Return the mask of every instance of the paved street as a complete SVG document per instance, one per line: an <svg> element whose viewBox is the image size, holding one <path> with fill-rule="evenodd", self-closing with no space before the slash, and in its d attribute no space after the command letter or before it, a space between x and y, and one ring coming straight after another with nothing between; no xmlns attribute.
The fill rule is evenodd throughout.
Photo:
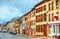
<svg viewBox="0 0 60 39"><path fill-rule="evenodd" d="M41 37L30 37L22 35L12 35L8 33L0 33L0 39L55 39L57 38L47 37L48 38L44 37L45 38Z"/></svg>
<svg viewBox="0 0 60 39"><path fill-rule="evenodd" d="M28 39L28 38L20 36L13 35L6 33L0 33L0 39Z"/></svg>

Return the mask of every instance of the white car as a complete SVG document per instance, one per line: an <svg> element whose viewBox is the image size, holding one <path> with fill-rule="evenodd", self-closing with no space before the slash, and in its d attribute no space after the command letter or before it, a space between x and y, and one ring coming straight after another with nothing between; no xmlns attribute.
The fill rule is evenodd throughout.
<svg viewBox="0 0 60 39"><path fill-rule="evenodd" d="M9 32L5 29L1 31L4 33Z"/></svg>

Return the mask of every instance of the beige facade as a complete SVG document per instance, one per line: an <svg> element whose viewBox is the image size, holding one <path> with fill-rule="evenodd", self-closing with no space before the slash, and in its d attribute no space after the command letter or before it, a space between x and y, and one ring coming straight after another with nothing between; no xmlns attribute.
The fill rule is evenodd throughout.
<svg viewBox="0 0 60 39"><path fill-rule="evenodd" d="M51 25L50 23L57 21L56 22L60 20L60 5L59 5L60 4L60 0L51 0L46 2L42 4L41 2L40 5L36 6L36 17L38 17L37 20L38 20L39 17L41 17L42 20L39 19L39 21L36 22L36 25L41 26L41 28L38 28L41 29L42 31L40 31L38 29L36 31L38 30L38 32L36 32L36 35L42 35L43 36L44 32L46 36L55 36L55 35L60 35L56 33L53 33L53 32L52 33L50 27L47 27L45 28L46 30L43 30L43 25L46 25L47 26L47 24L50 24L50 26L52 26L52 31L54 31L53 29L54 27L53 26L54 24ZM58 14L58 18L56 19L53 17L54 14ZM57 32L56 29L59 29L57 28L55 29L55 31ZM44 16L44 14L47 14ZM45 20L45 19L47 19ZM39 21L41 21L39 22ZM56 26L56 24L55 25ZM41 16L42 16L42 17ZM45 17L46 16L46 17ZM41 29L42 28L42 29Z"/></svg>

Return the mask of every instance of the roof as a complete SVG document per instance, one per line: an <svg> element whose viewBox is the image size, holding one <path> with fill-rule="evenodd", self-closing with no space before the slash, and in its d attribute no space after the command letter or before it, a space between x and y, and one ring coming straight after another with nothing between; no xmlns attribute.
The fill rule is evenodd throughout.
<svg viewBox="0 0 60 39"><path fill-rule="evenodd" d="M50 1L48 0L44 0L35 5L35 7L36 7L44 3Z"/></svg>

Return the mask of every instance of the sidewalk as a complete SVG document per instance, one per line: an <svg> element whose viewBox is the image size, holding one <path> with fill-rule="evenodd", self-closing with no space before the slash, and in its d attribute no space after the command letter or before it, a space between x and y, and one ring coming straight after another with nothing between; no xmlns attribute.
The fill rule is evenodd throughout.
<svg viewBox="0 0 60 39"><path fill-rule="evenodd" d="M17 36L28 37L26 38L33 39L57 39L54 37L42 37L34 36L30 36L22 34L17 34Z"/></svg>
<svg viewBox="0 0 60 39"><path fill-rule="evenodd" d="M35 38L28 38L31 39L57 39L53 37L37 37Z"/></svg>

